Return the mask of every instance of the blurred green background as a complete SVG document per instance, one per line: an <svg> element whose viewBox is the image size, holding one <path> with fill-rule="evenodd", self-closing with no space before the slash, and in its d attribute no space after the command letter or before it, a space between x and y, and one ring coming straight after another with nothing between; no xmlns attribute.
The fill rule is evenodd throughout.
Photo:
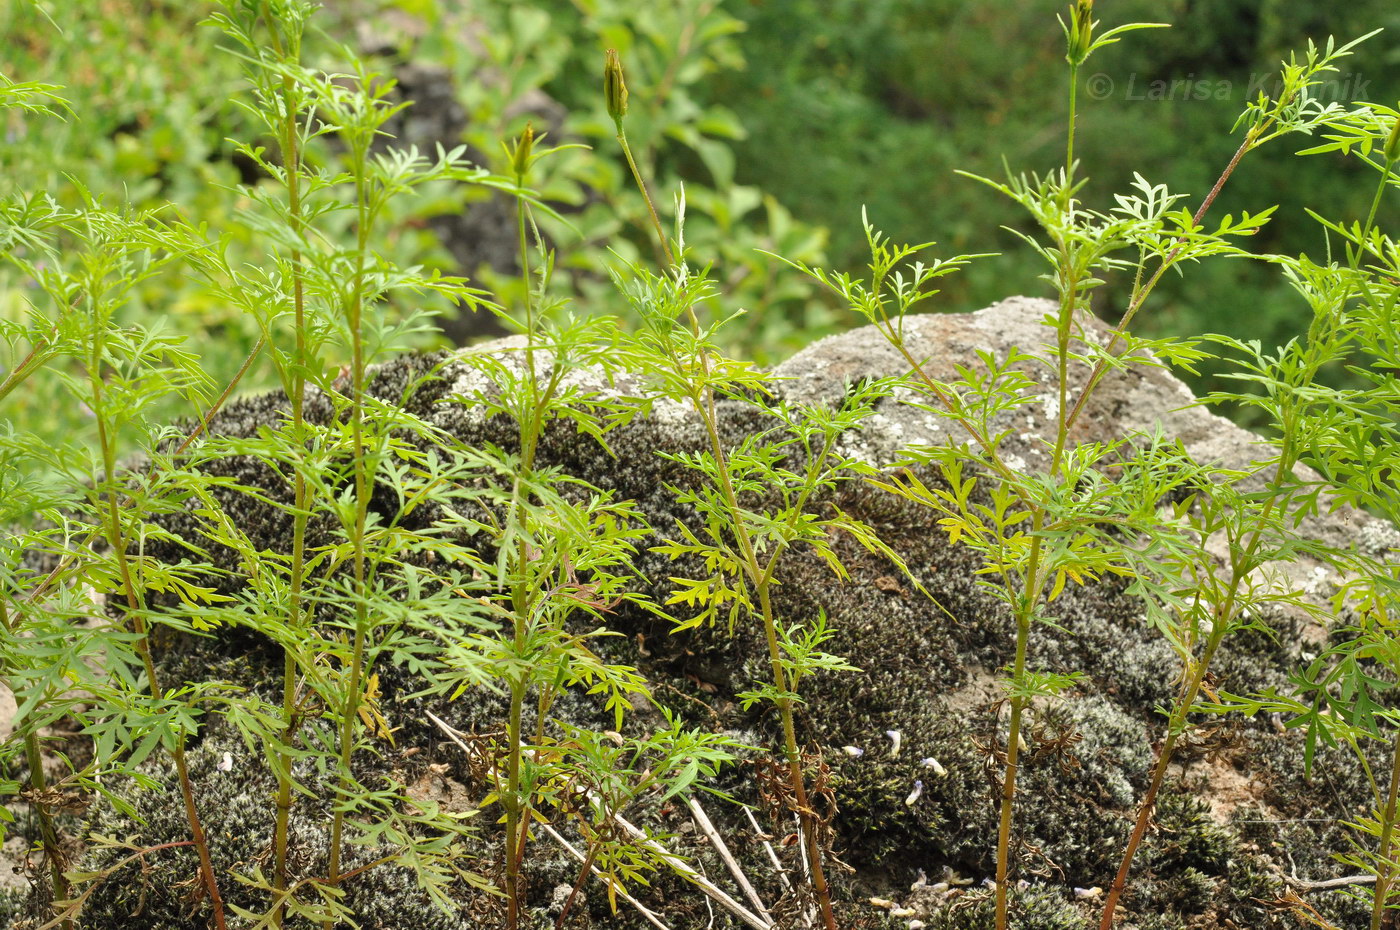
<svg viewBox="0 0 1400 930"><path fill-rule="evenodd" d="M686 240L695 263L711 263L721 294L713 311L749 310L733 335L735 350L771 362L819 335L857 322L759 250L857 272L865 259L860 209L895 239L939 242L937 253L1001 252L948 281L940 310L970 311L1012 294L1048 294L1036 257L1002 226L1030 231L1014 205L954 169L991 176L1054 169L1063 161L1066 79L1058 2L891 0L402 0L379 2L327 2L309 59L334 71L352 54L368 55L418 103L396 126L401 144L469 144L481 163L505 169L500 142L532 121L555 141L592 145L551 159L534 181L568 221L542 223L559 256L558 290L574 294L578 311L626 313L606 274L612 262L653 258L642 202L628 181L599 93L603 49L621 51L633 96L627 130L666 213L683 184L687 203ZM246 97L239 64L203 20L207 4L150 0L0 0L6 78L62 84L72 110L65 122L9 112L0 151L0 196L44 190L71 202L76 179L112 203L164 204L229 236L232 253L256 264L262 246L235 222L247 184L269 183L234 156L230 138L249 139L251 122L234 101ZM1089 204L1108 207L1138 172L1199 202L1238 144L1230 129L1251 92L1273 87L1279 61L1310 40L1345 39L1385 26L1336 74L1335 99L1394 103L1400 95L1400 7L1391 0L1330 4L1291 0L1116 0L1097 5L1105 27L1136 20L1171 23L1172 29L1137 32L1094 57L1084 71L1078 149ZM1323 252L1325 241L1303 207L1348 220L1364 214L1374 182L1361 165L1333 155L1299 159L1292 139L1252 155L1224 191L1218 213L1280 205L1278 216L1253 242L1258 251ZM394 219L382 249L400 260L467 274L511 300L517 297L510 208L477 189L433 189ZM1276 342L1301 330L1305 310L1268 266L1222 260L1166 282L1140 322L1144 332L1181 335L1210 329ZM158 313L203 346L215 382L228 380L255 336L253 325L206 298L197 281L173 273L147 285L127 313ZM0 314L12 321L34 311L23 281L0 279ZM1096 308L1108 318L1120 311L1127 285L1117 281L1098 293ZM491 327L448 318L448 337L460 342L491 333ZM1187 82L1153 100L1153 81ZM335 150L314 157L334 164Z"/></svg>

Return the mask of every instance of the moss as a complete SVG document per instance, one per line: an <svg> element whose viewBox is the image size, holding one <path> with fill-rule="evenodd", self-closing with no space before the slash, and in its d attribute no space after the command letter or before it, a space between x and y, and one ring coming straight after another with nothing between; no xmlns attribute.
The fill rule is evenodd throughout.
<svg viewBox="0 0 1400 930"><path fill-rule="evenodd" d="M26 900L28 896L23 889L11 887L2 887L0 891L0 926L9 927L26 914Z"/></svg>
<svg viewBox="0 0 1400 930"><path fill-rule="evenodd" d="M1060 890L1033 886L1027 889L1015 891L1010 897L1011 924L1020 930L1085 930L1087 923L1086 915ZM925 919L927 930L992 930L995 926L995 908L993 896L987 891L952 897L945 906Z"/></svg>
<svg viewBox="0 0 1400 930"><path fill-rule="evenodd" d="M186 753L212 857L231 871L248 875L265 866L272 844L274 783L264 764L217 724L207 727L200 745ZM197 857L188 846L148 853L142 860L111 871L95 890L84 910L84 927L127 927L138 917L148 930L204 930L211 924L206 900L198 900ZM465 913L447 914L430 901L409 869L388 864L365 871L344 886L346 903L358 913L362 927L411 927L426 930L465 930L476 925ZM132 785L115 786L115 795L134 809L137 823L105 806L98 808L90 832L131 840L142 847L187 840L188 827L171 773L163 771L162 787L142 790ZM292 880L323 874L330 811L324 805L303 801L296 807L291 826ZM257 910L265 906L263 896L225 874L220 886L227 905ZM91 846L80 867L103 872L131 854L128 849ZM347 871L383 855L389 850L372 845L347 848ZM298 769L298 778L328 793L313 771Z"/></svg>

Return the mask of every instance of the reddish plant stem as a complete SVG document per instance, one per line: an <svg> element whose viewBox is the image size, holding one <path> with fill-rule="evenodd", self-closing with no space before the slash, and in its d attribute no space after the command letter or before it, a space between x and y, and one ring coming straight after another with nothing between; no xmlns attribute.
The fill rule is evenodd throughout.
<svg viewBox="0 0 1400 930"><path fill-rule="evenodd" d="M1128 327L1149 295L1184 247L1184 243L1179 243L1161 262L1145 286L1138 293L1114 329L1104 351L1105 355L1111 355L1122 341ZM1194 215L1193 223L1198 225L1208 211L1245 154L1254 147L1255 137L1251 133L1241 144ZM1109 369L1106 361L1099 361L1092 370L1084 389L1066 420L1066 429L1072 427L1098 383Z"/></svg>
<svg viewBox="0 0 1400 930"><path fill-rule="evenodd" d="M578 894L588 878L600 841L595 839L590 845L584 860L577 880L573 886L567 899L555 924L555 930L563 930L567 918Z"/></svg>

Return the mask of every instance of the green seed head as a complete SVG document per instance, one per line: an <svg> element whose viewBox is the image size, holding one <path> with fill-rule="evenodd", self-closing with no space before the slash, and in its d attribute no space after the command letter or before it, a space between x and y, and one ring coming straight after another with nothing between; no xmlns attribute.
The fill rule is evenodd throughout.
<svg viewBox="0 0 1400 930"><path fill-rule="evenodd" d="M1397 115L1384 148L1384 156L1388 165L1400 160L1400 105L1397 105Z"/></svg>
<svg viewBox="0 0 1400 930"><path fill-rule="evenodd" d="M616 124L619 134L622 130L622 122L627 113L628 105L628 95L621 62L616 50L610 48L606 53L604 80L605 99L608 112Z"/></svg>

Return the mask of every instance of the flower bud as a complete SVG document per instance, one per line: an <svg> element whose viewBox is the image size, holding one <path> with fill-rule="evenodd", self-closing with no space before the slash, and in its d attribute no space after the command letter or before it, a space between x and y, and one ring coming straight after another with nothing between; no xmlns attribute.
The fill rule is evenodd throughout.
<svg viewBox="0 0 1400 930"><path fill-rule="evenodd" d="M1078 0L1070 9L1070 27L1068 31L1068 44L1067 59L1071 64L1076 66L1082 63L1088 56L1093 43L1093 0Z"/></svg>
<svg viewBox="0 0 1400 930"><path fill-rule="evenodd" d="M527 173L531 163L531 159L535 136L532 123L528 122L510 154L512 161L512 169L517 179L523 178Z"/></svg>
<svg viewBox="0 0 1400 930"><path fill-rule="evenodd" d="M1400 113L1398 112L1383 151L1386 163L1391 164L1400 160ZM1400 112L1400 105L1396 108Z"/></svg>
<svg viewBox="0 0 1400 930"><path fill-rule="evenodd" d="M605 98L608 114L615 121L619 134L622 130L622 120L626 116L628 107L628 92L625 84L622 65L616 49L609 49L606 53L604 79Z"/></svg>

